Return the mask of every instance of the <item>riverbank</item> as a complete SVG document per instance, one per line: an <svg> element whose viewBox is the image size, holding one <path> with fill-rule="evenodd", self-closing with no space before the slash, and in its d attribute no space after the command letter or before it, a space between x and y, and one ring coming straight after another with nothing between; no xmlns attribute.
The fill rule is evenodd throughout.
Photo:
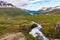
<svg viewBox="0 0 60 40"><path fill-rule="evenodd" d="M41 23L43 28L40 30L42 31L44 35L47 35L45 36L49 38L50 37L51 38L60 39L60 31L58 31L56 30L54 25L57 23L59 23L60 25L60 21L59 17L60 19L60 14L55 14L53 15L36 15L30 16L32 15L26 16L21 15L19 16L14 17L8 16L3 16L5 15L0 16L0 36L1 36L6 33L16 33L20 31L29 32L31 29L30 28L32 25L29 21L33 21L40 24ZM29 38L30 38L30 39L30 40L33 39L31 40L35 39L32 37L31 39L30 37L32 36L29 37L28 33L26 33L26 37ZM20 28L23 28L23 30L18 29ZM23 20L29 20L28 22ZM60 27L60 26L59 25L59 27ZM25 34L25 33L24 32L24 34Z"/></svg>
<svg viewBox="0 0 60 40"><path fill-rule="evenodd" d="M20 32L20 33L8 34L7 34L2 38L0 40L27 40L23 34L23 33Z"/></svg>

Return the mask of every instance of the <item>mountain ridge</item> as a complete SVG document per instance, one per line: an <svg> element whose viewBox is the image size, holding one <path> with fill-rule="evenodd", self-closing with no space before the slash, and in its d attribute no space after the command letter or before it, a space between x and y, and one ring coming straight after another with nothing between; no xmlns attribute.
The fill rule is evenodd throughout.
<svg viewBox="0 0 60 40"><path fill-rule="evenodd" d="M44 14L54 14L59 11L60 11L60 5L53 7L42 7L40 10L36 11L32 11L32 13L30 11L32 10L26 10L30 13L34 15L39 14L41 14L39 15Z"/></svg>
<svg viewBox="0 0 60 40"><path fill-rule="evenodd" d="M39 10L37 11L24 9L22 9L32 15L41 14L52 14L52 11L59 10L60 9L60 5L53 7L43 7Z"/></svg>
<svg viewBox="0 0 60 40"><path fill-rule="evenodd" d="M14 8L16 7L12 4L4 1L0 1L0 8L11 8L9 7Z"/></svg>

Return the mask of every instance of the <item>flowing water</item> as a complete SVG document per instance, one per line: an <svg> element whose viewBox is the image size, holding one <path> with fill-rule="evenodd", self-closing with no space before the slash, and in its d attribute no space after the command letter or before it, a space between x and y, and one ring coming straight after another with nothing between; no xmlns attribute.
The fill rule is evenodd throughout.
<svg viewBox="0 0 60 40"><path fill-rule="evenodd" d="M42 37L43 39L44 40L50 40L44 36L44 34L39 30L42 28L41 24L39 24L35 22L32 21L32 24L37 24L37 27L33 28L29 33L30 34L34 37L38 36L38 35Z"/></svg>

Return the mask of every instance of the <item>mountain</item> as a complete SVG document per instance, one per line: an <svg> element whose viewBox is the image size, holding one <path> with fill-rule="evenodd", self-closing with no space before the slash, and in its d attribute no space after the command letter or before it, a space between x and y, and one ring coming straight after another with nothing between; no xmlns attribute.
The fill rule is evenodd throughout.
<svg viewBox="0 0 60 40"><path fill-rule="evenodd" d="M16 7L12 4L4 1L0 1L0 7L4 7L2 8L9 7L7 8L12 7Z"/></svg>
<svg viewBox="0 0 60 40"><path fill-rule="evenodd" d="M0 1L0 15L14 16L23 15L31 15L29 13L21 9L16 7L12 4L4 1Z"/></svg>
<svg viewBox="0 0 60 40"><path fill-rule="evenodd" d="M52 14L60 13L60 9L54 9L54 10L46 12L43 12L39 11L35 14L39 15L40 13L40 15L45 14L47 15Z"/></svg>
<svg viewBox="0 0 60 40"><path fill-rule="evenodd" d="M60 13L60 5L58 6L52 7L46 8L48 7L43 7L36 13L34 14L41 14L39 15L44 14L51 14Z"/></svg>
<svg viewBox="0 0 60 40"><path fill-rule="evenodd" d="M0 17L2 15L13 16L25 15L30 15L30 14L23 10L19 8L0 8Z"/></svg>
<svg viewBox="0 0 60 40"><path fill-rule="evenodd" d="M60 5L53 7L43 7L39 10L37 11L24 9L22 9L32 15L34 15L41 14L39 15L44 14L54 14L59 12L60 10Z"/></svg>
<svg viewBox="0 0 60 40"><path fill-rule="evenodd" d="M59 9L60 9L60 5L59 5L54 8Z"/></svg>
<svg viewBox="0 0 60 40"><path fill-rule="evenodd" d="M60 9L60 5L53 7L43 7L39 10L41 10L45 12L51 11L56 9Z"/></svg>

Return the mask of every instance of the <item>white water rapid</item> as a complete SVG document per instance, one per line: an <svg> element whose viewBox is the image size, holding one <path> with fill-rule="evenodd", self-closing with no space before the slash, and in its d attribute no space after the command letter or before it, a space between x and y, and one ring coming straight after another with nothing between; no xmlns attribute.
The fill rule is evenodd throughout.
<svg viewBox="0 0 60 40"><path fill-rule="evenodd" d="M32 24L37 24L37 27L33 28L29 33L30 34L34 37L38 36L39 33L39 37L40 35L43 39L44 40L50 40L44 36L44 34L39 30L43 27L41 25L37 23L32 21Z"/></svg>

